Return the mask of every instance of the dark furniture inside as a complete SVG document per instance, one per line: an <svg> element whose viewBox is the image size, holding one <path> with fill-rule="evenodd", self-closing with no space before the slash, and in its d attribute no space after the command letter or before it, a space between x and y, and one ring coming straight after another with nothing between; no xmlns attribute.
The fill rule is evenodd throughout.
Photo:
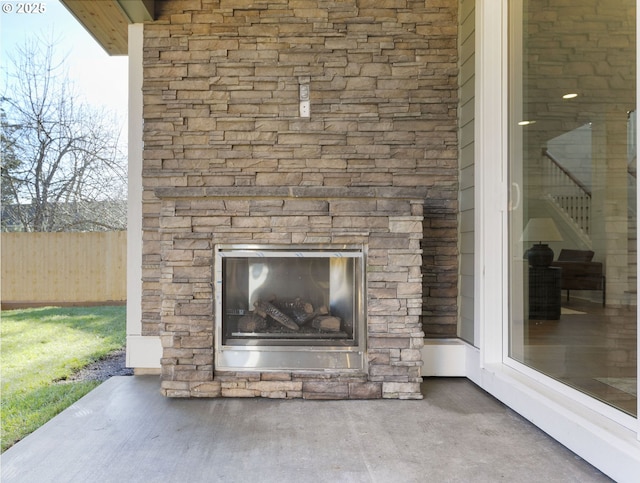
<svg viewBox="0 0 640 483"><path fill-rule="evenodd" d="M557 261L552 262L551 266L561 268L561 288L567 291L567 301L569 301L570 294L570 290L597 290L602 291L602 305L605 306L606 298L606 281L602 263L591 261L594 255L594 251L586 250L562 249L558 257Z"/></svg>
<svg viewBox="0 0 640 483"><path fill-rule="evenodd" d="M529 319L534 320L556 320L560 319L561 311L561 269L556 267L539 267L529 266Z"/></svg>

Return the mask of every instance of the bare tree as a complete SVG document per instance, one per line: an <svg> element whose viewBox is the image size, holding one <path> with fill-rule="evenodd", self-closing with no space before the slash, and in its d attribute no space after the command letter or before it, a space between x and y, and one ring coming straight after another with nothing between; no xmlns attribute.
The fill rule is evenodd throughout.
<svg viewBox="0 0 640 483"><path fill-rule="evenodd" d="M11 179L10 173L19 168L20 162L16 157L14 148L15 144L14 138L15 128L8 124L4 110L0 108L0 152L1 188L0 192L2 207L14 202L15 198L15 185Z"/></svg>
<svg viewBox="0 0 640 483"><path fill-rule="evenodd" d="M0 99L1 121L3 229L18 229L24 231L84 231L126 228L126 160L119 148L119 125L115 115L83 103L75 90L62 61L56 60L55 41L38 37L28 40L9 57L11 68L6 91Z"/></svg>

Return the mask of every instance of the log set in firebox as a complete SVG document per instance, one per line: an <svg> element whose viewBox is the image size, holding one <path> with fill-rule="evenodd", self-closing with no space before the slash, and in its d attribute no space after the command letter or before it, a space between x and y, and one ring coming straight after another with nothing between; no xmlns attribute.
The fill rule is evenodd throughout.
<svg viewBox="0 0 640 483"><path fill-rule="evenodd" d="M266 300L260 299L254 302L254 310L239 318L237 330L241 333L257 333L262 332L269 333L278 332L301 331L307 333L339 333L341 328L341 319L330 314L326 306L314 307L312 303L297 297L293 299L276 299Z"/></svg>

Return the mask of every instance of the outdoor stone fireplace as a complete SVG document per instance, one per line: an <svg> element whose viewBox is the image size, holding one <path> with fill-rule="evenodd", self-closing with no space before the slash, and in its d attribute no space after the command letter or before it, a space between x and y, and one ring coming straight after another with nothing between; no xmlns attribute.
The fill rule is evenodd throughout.
<svg viewBox="0 0 640 483"><path fill-rule="evenodd" d="M420 387L421 350L424 335L420 323L422 300L421 248L425 190L410 188L335 188L331 187L269 188L252 187L208 188L156 188L155 195L163 201L160 222L162 270L162 391L167 396L254 397L325 399L390 398L421 398Z"/></svg>
<svg viewBox="0 0 640 483"><path fill-rule="evenodd" d="M172 397L420 398L423 332L432 337L455 336L457 324L458 115L457 1L380 3L374 0L340 2L267 0L259 2L204 0L155 0L155 21L143 24L142 297L141 336L162 339L161 392ZM265 272L282 274L265 293L256 288ZM291 325L293 304L302 306L302 320ZM340 279L351 285L346 293L336 291ZM265 255L264 264L254 263L258 253Z"/></svg>

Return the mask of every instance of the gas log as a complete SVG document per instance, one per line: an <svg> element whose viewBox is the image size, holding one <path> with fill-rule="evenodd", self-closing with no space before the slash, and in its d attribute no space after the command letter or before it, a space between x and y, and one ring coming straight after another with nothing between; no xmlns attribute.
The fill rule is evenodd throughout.
<svg viewBox="0 0 640 483"><path fill-rule="evenodd" d="M286 327L292 330L299 331L299 326L292 319L277 308L269 302L258 300L254 303L255 311L262 317L270 317L274 320Z"/></svg>
<svg viewBox="0 0 640 483"><path fill-rule="evenodd" d="M312 327L321 331L332 332L340 332L341 320L340 318L328 315L316 317L312 321Z"/></svg>
<svg viewBox="0 0 640 483"><path fill-rule="evenodd" d="M302 325L321 332L339 332L341 327L341 319L330 314L328 309L324 306L316 308L309 302L298 298L281 300L275 299L266 300L260 299L254 302L254 310L239 319L237 328L238 332L255 332L268 331L269 327L273 325L270 321L274 321L280 328L284 327L292 331L299 331Z"/></svg>
<svg viewBox="0 0 640 483"><path fill-rule="evenodd" d="M285 313L290 314L292 319L299 325L303 325L313 318L316 314L313 306L310 302L306 302L296 297L295 299L281 300L276 299L271 302L273 305Z"/></svg>
<svg viewBox="0 0 640 483"><path fill-rule="evenodd" d="M252 312L240 318L238 322L238 332L258 332L267 329L268 325L267 320L256 313Z"/></svg>

